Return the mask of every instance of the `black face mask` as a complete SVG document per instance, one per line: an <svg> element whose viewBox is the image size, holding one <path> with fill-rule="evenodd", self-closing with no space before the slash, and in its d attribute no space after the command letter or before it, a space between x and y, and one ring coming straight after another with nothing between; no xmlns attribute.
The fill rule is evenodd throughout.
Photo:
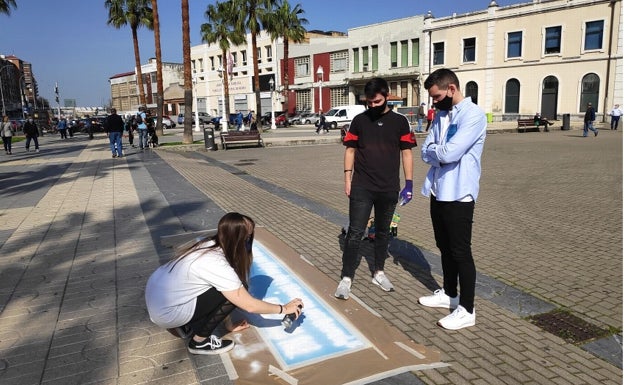
<svg viewBox="0 0 624 385"><path fill-rule="evenodd" d="M383 104L378 106L372 107L368 106L369 115L371 119L375 120L379 118L384 112L387 106L387 100L385 100Z"/></svg>
<svg viewBox="0 0 624 385"><path fill-rule="evenodd" d="M435 106L440 110L446 111L450 111L452 108L452 97L451 97L447 95L444 99L435 103Z"/></svg>

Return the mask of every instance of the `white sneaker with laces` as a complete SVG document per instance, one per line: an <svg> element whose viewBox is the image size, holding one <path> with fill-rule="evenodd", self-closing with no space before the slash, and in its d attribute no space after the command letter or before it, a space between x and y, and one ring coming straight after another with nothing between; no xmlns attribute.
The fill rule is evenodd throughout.
<svg viewBox="0 0 624 385"><path fill-rule="evenodd" d="M378 286L383 290L387 292L394 291L394 287L393 286L389 280L385 275L383 271L378 271L374 276L372 280L372 283Z"/></svg>
<svg viewBox="0 0 624 385"><path fill-rule="evenodd" d="M448 296L443 289L437 289L432 295L420 297L418 301L421 304L428 307L436 307L454 309L458 308L459 302L459 296L453 297Z"/></svg>
<svg viewBox="0 0 624 385"><path fill-rule="evenodd" d="M437 324L442 327L446 329L453 330L458 330L467 327L474 326L476 322L476 312L473 308L473 313L468 313L466 309L463 306L459 305L452 313L445 317L439 320Z"/></svg>
<svg viewBox="0 0 624 385"><path fill-rule="evenodd" d="M349 297L350 289L352 282L351 278L347 277L343 277L339 284L335 293L335 297L340 299L347 300Z"/></svg>

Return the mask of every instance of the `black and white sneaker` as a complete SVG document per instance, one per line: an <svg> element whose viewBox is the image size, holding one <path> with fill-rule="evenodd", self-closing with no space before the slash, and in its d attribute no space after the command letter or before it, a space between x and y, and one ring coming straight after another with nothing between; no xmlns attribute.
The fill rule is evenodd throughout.
<svg viewBox="0 0 624 385"><path fill-rule="evenodd" d="M230 350L234 347L234 342L231 340L223 339L223 340L214 335L212 335L200 342L196 341L193 339L189 340L188 349L190 353L204 355L215 355L224 353Z"/></svg>
<svg viewBox="0 0 624 385"><path fill-rule="evenodd" d="M185 325L182 326L174 328L175 331L179 337L183 339L187 339L193 336L193 331L189 326Z"/></svg>

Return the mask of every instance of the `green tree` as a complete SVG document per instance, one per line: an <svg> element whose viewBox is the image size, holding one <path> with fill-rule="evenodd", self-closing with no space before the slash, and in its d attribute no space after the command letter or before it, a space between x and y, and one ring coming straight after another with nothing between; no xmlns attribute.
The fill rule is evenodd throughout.
<svg viewBox="0 0 624 385"><path fill-rule="evenodd" d="M0 0L0 13L3 13L7 15L10 15L11 10L11 6L13 9L17 9L17 5L15 0Z"/></svg>
<svg viewBox="0 0 624 385"><path fill-rule="evenodd" d="M259 118L262 112L261 110L260 87L258 60L257 36L261 33L263 22L271 11L272 12L277 0L230 0L238 14L236 18L237 28L241 31L247 31L251 34L254 81L254 88L256 99L256 113Z"/></svg>
<svg viewBox="0 0 624 385"><path fill-rule="evenodd" d="M183 143L186 144L193 144L192 119L188 119L192 116L192 79L190 54L191 50L190 42L189 5L188 0L181 0L182 12L182 36L184 75L184 120Z"/></svg>
<svg viewBox="0 0 624 385"><path fill-rule="evenodd" d="M152 10L149 6L150 0L105 0L105 6L109 12L107 24L119 29L124 26L129 25L131 29L132 34L135 58L135 65L137 73L137 83L139 90L140 104L145 105L146 101L145 93L143 85L139 46L137 32L139 27L144 26L151 30L153 29L153 21Z"/></svg>
<svg viewBox="0 0 624 385"><path fill-rule="evenodd" d="M163 108L163 96L164 91L162 69L162 53L161 49L159 20L158 7L158 0L151 0L152 13L153 17L153 24L155 47L157 78L157 93L156 97L157 111L156 132L158 136L162 136L163 132L162 124Z"/></svg>
<svg viewBox="0 0 624 385"><path fill-rule="evenodd" d="M223 126L225 129L226 123L229 118L229 86L227 69L228 51L232 45L236 46L242 44L246 41L246 34L239 28L237 28L236 21L238 14L233 6L233 2L218 2L213 5L209 5L207 10L205 16L209 22L201 25L201 31L202 41L211 44L218 44L221 50L223 85L224 89L225 109L222 113Z"/></svg>
<svg viewBox="0 0 624 385"><path fill-rule="evenodd" d="M308 19L299 16L305 14L305 12L299 3L293 9L287 0L281 0L272 12L266 15L265 26L274 41L281 37L283 38L283 56L284 60L283 73L283 79L285 104L288 108L289 84L289 42L300 43L304 41L306 36L306 29L302 26L308 24Z"/></svg>

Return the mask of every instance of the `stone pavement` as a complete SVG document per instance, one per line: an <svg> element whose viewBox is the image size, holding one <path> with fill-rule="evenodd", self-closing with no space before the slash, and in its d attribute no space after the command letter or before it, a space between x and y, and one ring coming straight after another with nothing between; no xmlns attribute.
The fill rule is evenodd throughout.
<svg viewBox="0 0 624 385"><path fill-rule="evenodd" d="M167 147L141 152L127 148L125 158L112 160L102 135L90 142L81 134L66 142L51 136L42 137L42 153L23 153L23 144L14 144L13 156L0 159L0 384L46 384L231 383L219 358L190 356L180 341L150 324L144 309L143 288L148 275L172 254L161 242L163 236L213 228L223 212L236 210L249 215L337 281L340 263L340 230L347 220L347 202L342 192L342 147L336 143L292 146L316 143L294 128L265 134L269 147L211 151L168 151ZM612 384L621 383L622 268L622 133L602 129L598 137L581 138L579 129L546 133L491 135L487 139L483 165L482 194L475 210L474 251L478 271L477 326L452 333L434 326L444 311L420 307L415 301L442 280L428 213L428 201L419 195L400 211L402 219L386 270L398 291L388 294L371 285L363 262L353 285L354 294L417 342L441 351L449 367L393 377L377 384ZM621 332L593 343L599 347L572 344L533 325L525 316L562 308L597 326ZM415 180L418 187L427 169L415 155ZM161 137L162 142L180 140L178 133ZM324 141L338 137L334 130Z"/></svg>

